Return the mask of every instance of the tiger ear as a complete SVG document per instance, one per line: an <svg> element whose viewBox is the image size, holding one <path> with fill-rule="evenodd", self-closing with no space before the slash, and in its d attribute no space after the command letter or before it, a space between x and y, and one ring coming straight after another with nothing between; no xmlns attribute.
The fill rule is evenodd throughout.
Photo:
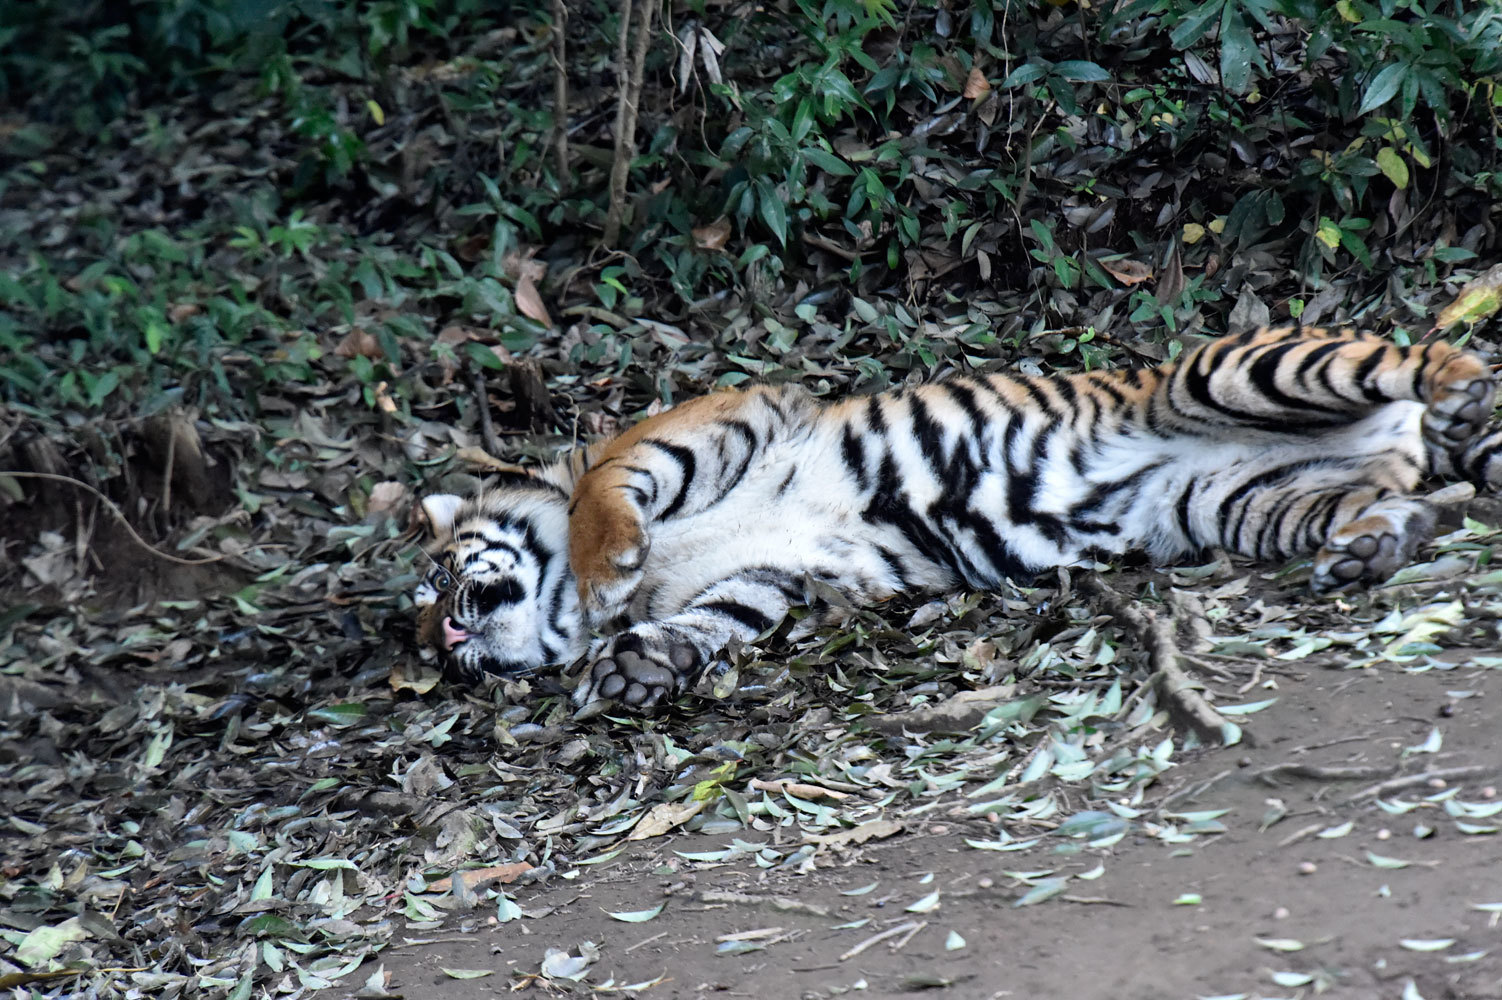
<svg viewBox="0 0 1502 1000"><path fill-rule="evenodd" d="M452 494L434 494L423 498L420 503L428 522L428 527L435 538L444 539L452 534L455 518L464 501L462 497Z"/></svg>

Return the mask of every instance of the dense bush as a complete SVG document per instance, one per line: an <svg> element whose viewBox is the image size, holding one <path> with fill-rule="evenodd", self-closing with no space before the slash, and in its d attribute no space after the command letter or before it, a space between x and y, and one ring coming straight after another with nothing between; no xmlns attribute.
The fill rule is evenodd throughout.
<svg viewBox="0 0 1502 1000"><path fill-rule="evenodd" d="M1231 310L1297 317L1335 275L1348 311L1383 293L1423 320L1413 289L1443 281L1452 265L1496 249L1485 215L1497 195L1502 21L1494 5L1424 0L1135 0L1117 8L980 1L959 12L935 0L782 0L750 9L672 3L651 39L627 229L617 253L579 271L604 222L614 107L618 6L605 0L568 5L569 175L555 169L549 3L495 7L477 0L139 0L131 5L43 0L0 10L0 85L16 116L0 234L0 392L8 399L89 411L114 400L187 400L244 412L260 384L352 376L369 403L412 362L460 355L494 365L482 343L431 337L448 324L492 329L507 347L525 350L545 329L516 300L521 257L539 248L568 282L547 290L611 316L697 317L720 290L792 322L816 315L818 286L864 296L959 297L980 286L1004 304L977 337L1080 328L1063 342L1089 365L1103 359L1091 328L1129 327L1148 340ZM243 158L218 188L160 182L150 212L89 212L61 246L45 213L26 211L60 177L96 192L100 184L70 177L118 153L145 177L172 164L207 122L235 137L219 147ZM884 327L921 369L958 349L912 336L911 325L863 306L844 321ZM625 366L619 323L597 322L573 361ZM332 366L325 331L354 326L379 347ZM797 334L782 327L758 349L779 353ZM96 145L80 162L72 136Z"/></svg>

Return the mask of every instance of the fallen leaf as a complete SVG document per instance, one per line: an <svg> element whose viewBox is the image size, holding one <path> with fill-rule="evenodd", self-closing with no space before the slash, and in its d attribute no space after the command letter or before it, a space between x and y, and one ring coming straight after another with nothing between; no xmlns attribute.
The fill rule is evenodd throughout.
<svg viewBox="0 0 1502 1000"><path fill-rule="evenodd" d="M409 499L410 491L406 484L389 480L375 484L369 494L367 509L369 513L380 513L390 511L406 505Z"/></svg>
<svg viewBox="0 0 1502 1000"><path fill-rule="evenodd" d="M1452 302L1436 318L1435 329L1441 329L1460 322L1473 324L1494 314L1502 305L1502 265L1496 265L1465 284Z"/></svg>
<svg viewBox="0 0 1502 1000"><path fill-rule="evenodd" d="M962 93L964 98L968 100L974 100L985 96L991 92L991 85L979 68L972 66L968 74Z"/></svg>
<svg viewBox="0 0 1502 1000"><path fill-rule="evenodd" d="M901 832L903 826L900 822L882 819L870 821L848 829L825 835L806 834L803 841L824 846L845 846L861 844L873 839L883 839Z"/></svg>
<svg viewBox="0 0 1502 1000"><path fill-rule="evenodd" d="M703 810L707 803L704 799L685 803L660 803L648 811L632 830L627 839L633 841L648 839L661 835L682 824Z"/></svg>
<svg viewBox="0 0 1502 1000"><path fill-rule="evenodd" d="M384 352L376 338L362 328L356 326L340 340L334 351L336 355L349 359L358 356L362 356L373 359L384 359Z"/></svg>
<svg viewBox="0 0 1502 1000"><path fill-rule="evenodd" d="M514 295L517 307L524 315L547 327L553 327L552 320L530 275L522 274L518 279Z"/></svg>
<svg viewBox="0 0 1502 1000"><path fill-rule="evenodd" d="M374 394L377 408L386 413L394 413L400 408L389 392L389 383L383 380L374 387Z"/></svg>
<svg viewBox="0 0 1502 1000"><path fill-rule="evenodd" d="M841 800L849 798L847 793L809 784L790 781L786 779L769 780L754 779L749 783L752 789L764 791L785 792L805 799L826 798Z"/></svg>
<svg viewBox="0 0 1502 1000"><path fill-rule="evenodd" d="M473 890L492 883L507 884L513 882L521 875L531 870L532 866L524 862L492 866L458 872L466 888ZM452 877L446 877L431 883L428 887L429 892L441 893L450 891L452 887Z"/></svg>
<svg viewBox="0 0 1502 1000"><path fill-rule="evenodd" d="M169 307L167 311L168 318L174 323L180 323L202 312L202 307L195 303L177 303Z"/></svg>
<svg viewBox="0 0 1502 1000"><path fill-rule="evenodd" d="M502 461L492 456L481 448L473 447L465 447L458 450L455 457L461 462L499 472L512 472L524 474L528 472L526 468Z"/></svg>
<svg viewBox="0 0 1502 1000"><path fill-rule="evenodd" d="M424 664L404 664L399 661L393 666L388 678L388 683L393 691L410 690L420 695L428 693L442 681L441 672Z"/></svg>
<svg viewBox="0 0 1502 1000"><path fill-rule="evenodd" d="M1152 270L1147 264L1131 259L1101 260L1101 267L1124 285L1129 287L1147 280L1152 276Z"/></svg>
<svg viewBox="0 0 1502 1000"><path fill-rule="evenodd" d="M692 234L699 249L714 251L718 251L723 249L731 233L731 225L727 217L722 215L714 221L703 226L697 227L692 230Z"/></svg>

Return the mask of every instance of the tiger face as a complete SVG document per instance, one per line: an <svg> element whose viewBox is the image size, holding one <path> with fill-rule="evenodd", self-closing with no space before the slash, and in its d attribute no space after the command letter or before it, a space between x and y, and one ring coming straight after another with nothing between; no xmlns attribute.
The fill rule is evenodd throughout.
<svg viewBox="0 0 1502 1000"><path fill-rule="evenodd" d="M419 640L438 655L449 675L462 682L476 683L485 673L505 677L523 676L545 666L567 663L583 653L588 639L580 617L576 588L567 557L568 521L567 498L556 485L520 475L470 499L441 493L423 498L421 506L433 535L432 566L415 593Z"/></svg>

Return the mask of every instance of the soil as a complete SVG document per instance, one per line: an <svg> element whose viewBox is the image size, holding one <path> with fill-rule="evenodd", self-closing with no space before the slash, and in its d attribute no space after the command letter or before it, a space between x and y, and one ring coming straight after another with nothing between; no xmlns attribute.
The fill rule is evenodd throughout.
<svg viewBox="0 0 1502 1000"><path fill-rule="evenodd" d="M697 835L632 844L614 861L541 886L510 888L529 917L497 925L489 903L423 938L399 934L380 960L394 994L462 1000L495 996L518 986L584 996L588 985L655 983L634 994L653 998L903 996L918 992L954 998L1061 998L1328 997L1332 1000L1502 998L1502 914L1476 906L1502 903L1502 834L1461 833L1441 800L1496 803L1502 764L1496 717L1502 677L1496 670L1406 672L1396 668L1350 671L1315 667L1280 684L1277 704L1243 720L1247 738L1240 746L1188 755L1149 793L1147 807L1172 796L1169 812L1224 810L1224 831L1170 844L1140 824L1112 847L1093 847L1040 826L1033 849L1004 853L971 848L965 838L993 840L998 831L949 803L913 821L900 836L840 856L822 852L808 873L684 861L675 852L723 850L730 837ZM576 953L585 940L597 944L600 956L582 983L533 980L549 947ZM1010 873L1091 874L1099 877L1071 880L1063 894L1027 907L1014 905L1027 887ZM759 951L717 956L718 938L768 928ZM607 913L648 909L662 903L665 910L647 923L620 922ZM921 927L851 953L871 936L910 921ZM1408 786L1371 794L1372 785L1399 776L1420 776ZM938 909L914 914L905 909L937 890ZM1401 815L1380 809L1377 801L1422 803ZM442 970L493 970L485 978L455 979ZM1325 768L1320 777L1302 777L1290 764ZM1429 773L1469 768L1450 783ZM1438 725L1443 745L1420 750ZM952 931L964 938L963 948L946 949ZM1360 777L1339 779L1334 768L1352 768ZM1497 818L1466 821L1495 828Z"/></svg>

